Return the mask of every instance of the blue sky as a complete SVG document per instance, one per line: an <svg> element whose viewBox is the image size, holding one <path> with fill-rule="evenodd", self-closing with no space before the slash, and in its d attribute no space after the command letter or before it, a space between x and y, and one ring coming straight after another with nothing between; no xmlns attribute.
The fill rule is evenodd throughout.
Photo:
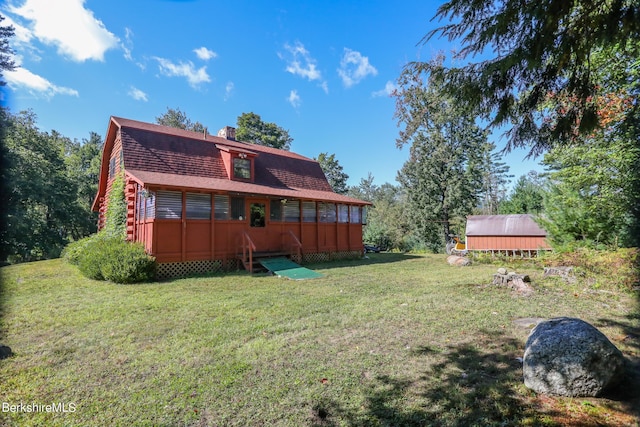
<svg viewBox="0 0 640 427"><path fill-rule="evenodd" d="M104 136L110 115L150 122L170 108L180 108L191 120L202 122L212 133L227 125L234 126L242 112L252 112L287 129L294 140L290 150L313 158L323 151L335 155L354 186L371 171L377 184L395 183L396 174L408 157L408 146L400 150L395 147L398 126L393 117L396 102L389 95L404 64L413 60L427 60L440 51L449 52L457 47L443 39L432 39L427 45L417 45L424 35L439 24L431 20L440 2L420 1L320 1L108 0L7 0L0 12L17 31L12 43L19 69L3 73L8 84L2 100L14 112L31 108L37 115L41 131L55 130L68 137L82 140L92 131ZM516 178L533 169L541 170L536 160L524 160L526 152L516 151L505 158ZM494 142L501 148L505 142L496 136Z"/></svg>

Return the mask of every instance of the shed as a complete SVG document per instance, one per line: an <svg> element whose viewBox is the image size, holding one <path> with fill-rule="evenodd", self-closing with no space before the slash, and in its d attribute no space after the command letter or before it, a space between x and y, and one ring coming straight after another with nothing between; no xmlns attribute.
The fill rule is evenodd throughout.
<svg viewBox="0 0 640 427"><path fill-rule="evenodd" d="M362 233L368 202L338 194L333 191L317 161L292 152L235 140L235 129L226 126L216 136L111 116L104 143L98 190L92 209L99 212L99 228L104 228L107 203L116 174L124 174L127 208L127 240L142 242L147 252L157 258L159 276L167 276L244 267L251 269L250 258L259 254L286 255L298 262L360 256L363 250Z"/></svg>
<svg viewBox="0 0 640 427"><path fill-rule="evenodd" d="M474 215L467 217L466 232L466 250L475 251L518 253L530 252L541 250L550 250L551 248L546 241L547 233L535 221L531 214L510 214L508 215Z"/></svg>

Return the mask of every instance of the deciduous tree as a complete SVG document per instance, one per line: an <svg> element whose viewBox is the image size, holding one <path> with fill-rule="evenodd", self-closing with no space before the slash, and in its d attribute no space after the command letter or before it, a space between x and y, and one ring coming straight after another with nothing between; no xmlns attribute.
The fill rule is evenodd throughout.
<svg viewBox="0 0 640 427"><path fill-rule="evenodd" d="M422 75L406 69L399 78L395 113L399 126L404 126L397 141L398 146L411 143L409 159L398 173L398 180L406 192L415 231L425 246L434 251L442 251L455 219L469 215L478 203L479 188L475 185L477 177L481 175L481 164L469 160L481 158L488 136L475 122L474 111L442 91L442 82L438 74ZM442 67L443 57L438 57L429 65L434 68Z"/></svg>
<svg viewBox="0 0 640 427"><path fill-rule="evenodd" d="M77 204L77 183L70 178L64 162L65 138L55 132L51 134L39 131L36 125L36 115L28 110L17 115L8 115L5 141L7 150L7 169L4 176L8 184L8 192L6 214L6 229L1 237L3 253L13 261L27 261L58 256L68 239Z"/></svg>

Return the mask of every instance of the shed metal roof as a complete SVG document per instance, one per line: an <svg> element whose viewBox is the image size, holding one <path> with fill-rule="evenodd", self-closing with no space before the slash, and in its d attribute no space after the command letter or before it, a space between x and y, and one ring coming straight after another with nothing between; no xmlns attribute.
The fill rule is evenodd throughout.
<svg viewBox="0 0 640 427"><path fill-rule="evenodd" d="M466 236L546 236L547 233L538 225L530 214L510 214L508 215L475 215L467 217Z"/></svg>

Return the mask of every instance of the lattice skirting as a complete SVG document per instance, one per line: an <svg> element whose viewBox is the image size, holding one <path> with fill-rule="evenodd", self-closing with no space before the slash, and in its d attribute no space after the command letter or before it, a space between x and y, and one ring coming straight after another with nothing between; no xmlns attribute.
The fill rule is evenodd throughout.
<svg viewBox="0 0 640 427"><path fill-rule="evenodd" d="M349 259L357 259L362 257L362 251L354 251L329 252L309 253L305 253L303 256L303 263L313 263L326 262L334 260Z"/></svg>
<svg viewBox="0 0 640 427"><path fill-rule="evenodd" d="M225 261L221 260L204 260L183 262L165 263L158 263L156 267L156 278L160 280L170 278L184 277L189 275L213 273L224 271L236 270L239 269L239 260L235 259L229 259Z"/></svg>

